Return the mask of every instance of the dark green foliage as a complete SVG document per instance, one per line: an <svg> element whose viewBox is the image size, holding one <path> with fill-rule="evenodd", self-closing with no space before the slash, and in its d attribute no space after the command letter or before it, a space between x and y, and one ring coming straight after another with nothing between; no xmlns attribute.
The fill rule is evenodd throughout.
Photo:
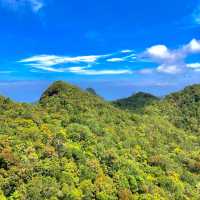
<svg viewBox="0 0 200 200"><path fill-rule="evenodd" d="M122 99L115 101L112 102L114 106L118 107L125 110L134 111L138 111L142 112L145 107L154 103L160 100L159 99L159 98L150 94L141 92L137 92L139 93L134 94L131 96L127 98Z"/></svg>
<svg viewBox="0 0 200 200"><path fill-rule="evenodd" d="M167 96L163 101L161 107L161 111L164 111L167 115L168 116L170 121L176 125L177 127L192 131L198 133L200 132L200 85L194 85L186 87L183 91L177 92Z"/></svg>
<svg viewBox="0 0 200 200"><path fill-rule="evenodd" d="M200 195L200 152L199 148L200 138L198 130L200 117L198 108L200 86L192 86L179 93L173 94L158 102L158 99L142 93L138 94L134 99L137 99L132 110L138 112L127 112L117 108L93 94L66 83L59 81L50 86L44 93L39 102L34 105L17 103L0 96L0 199L5 200L90 200L94 199L101 200L165 200L169 199L182 200L190 199L198 200Z"/></svg>
<svg viewBox="0 0 200 200"><path fill-rule="evenodd" d="M86 88L86 91L96 96L98 96L96 92L93 88Z"/></svg>

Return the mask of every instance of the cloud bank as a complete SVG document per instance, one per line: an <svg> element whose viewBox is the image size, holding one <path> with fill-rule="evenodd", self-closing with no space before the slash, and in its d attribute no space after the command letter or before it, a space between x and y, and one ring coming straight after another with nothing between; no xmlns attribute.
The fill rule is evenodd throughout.
<svg viewBox="0 0 200 200"><path fill-rule="evenodd" d="M170 74L175 74L183 71L188 67L186 63L185 64L185 59L190 55L195 54L199 54L200 52L200 41L196 39L192 39L189 43L177 49L172 50L167 47L168 46L162 45L155 45L151 47L146 49L147 50L143 53L142 57L158 64L160 65L156 68L157 72L169 73Z"/></svg>
<svg viewBox="0 0 200 200"><path fill-rule="evenodd" d="M99 55L68 56L48 55L37 55L19 60L18 62L35 69L49 72L66 73L70 73L86 75L102 75L133 74L141 74L145 75L154 73L175 74L186 72L187 70L200 71L200 66L199 61L195 62L187 63L186 60L190 55L200 54L200 41L196 39L192 39L188 44L183 45L176 49L171 49L166 46L167 45L161 44L154 45L148 48L143 52L138 54L131 50L123 50L107 54ZM153 67L144 66L144 59L146 63L150 63L154 65Z"/></svg>

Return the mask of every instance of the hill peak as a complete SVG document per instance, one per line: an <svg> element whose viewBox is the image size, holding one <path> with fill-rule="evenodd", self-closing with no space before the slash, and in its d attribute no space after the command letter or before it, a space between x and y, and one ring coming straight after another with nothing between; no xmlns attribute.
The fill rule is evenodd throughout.
<svg viewBox="0 0 200 200"><path fill-rule="evenodd" d="M117 100L113 102L114 105L122 109L129 110L137 110L141 111L144 107L153 103L154 102L159 100L159 98L151 94L143 92L137 92L129 97Z"/></svg>
<svg viewBox="0 0 200 200"><path fill-rule="evenodd" d="M149 93L143 92L139 91L141 92L138 92L134 94L127 98L135 97L133 98L138 97L143 97L150 98L159 99L159 98Z"/></svg>
<svg viewBox="0 0 200 200"><path fill-rule="evenodd" d="M42 95L39 102L44 106L48 106L48 107L53 109L56 108L56 109L65 108L69 109L68 106L77 110L84 110L87 108L95 108L100 105L104 107L110 104L104 101L96 95L95 95L76 86L67 83L63 81L57 81L48 87L48 88Z"/></svg>
<svg viewBox="0 0 200 200"><path fill-rule="evenodd" d="M96 92L93 88L86 88L86 91L90 93L91 94L92 94L96 96L98 96Z"/></svg>
<svg viewBox="0 0 200 200"><path fill-rule="evenodd" d="M70 84L63 81L56 81L50 85L42 95L40 99L41 100L45 98L51 97L54 96L58 96L66 93L72 90L78 90L78 88Z"/></svg>

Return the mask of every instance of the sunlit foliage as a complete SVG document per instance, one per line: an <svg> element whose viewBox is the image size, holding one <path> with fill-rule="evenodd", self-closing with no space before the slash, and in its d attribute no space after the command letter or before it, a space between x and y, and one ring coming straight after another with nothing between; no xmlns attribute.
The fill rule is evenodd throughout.
<svg viewBox="0 0 200 200"><path fill-rule="evenodd" d="M100 97L71 85L58 81L48 88L41 98L39 102L33 105L13 102L9 99L0 96L0 200L90 200L94 199L101 200L166 200L170 199L181 200L199 199L200 193L200 141L199 130L200 113L199 109L200 101L200 85L189 88L180 93L174 94L164 99L145 106L141 112L123 111L104 101Z"/></svg>

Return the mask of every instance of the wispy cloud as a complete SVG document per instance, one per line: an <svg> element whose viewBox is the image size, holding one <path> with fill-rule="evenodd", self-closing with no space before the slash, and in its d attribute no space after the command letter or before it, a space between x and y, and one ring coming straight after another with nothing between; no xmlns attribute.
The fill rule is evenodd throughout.
<svg viewBox="0 0 200 200"><path fill-rule="evenodd" d="M20 11L22 9L30 9L34 12L36 13L40 11L44 6L44 4L43 0L0 0L1 5L8 8L16 11Z"/></svg>
<svg viewBox="0 0 200 200"><path fill-rule="evenodd" d="M77 74L84 75L111 75L128 74L132 74L133 72L131 70L121 69L100 70L90 69L90 66L78 66L62 68L47 67L38 65L35 65L34 68L42 70L49 72L63 73L65 72Z"/></svg>
<svg viewBox="0 0 200 200"><path fill-rule="evenodd" d="M192 14L193 23L197 25L200 25L200 3L199 6L196 8Z"/></svg>
<svg viewBox="0 0 200 200"><path fill-rule="evenodd" d="M119 69L115 70L117 69L110 70L112 69L106 70L99 70L89 69L82 67L70 67L72 68L68 68L69 72L76 73L76 74L89 75L112 75L127 74L131 74L134 73L130 70L122 69Z"/></svg>
<svg viewBox="0 0 200 200"><path fill-rule="evenodd" d="M109 58L105 61L110 62L132 62L136 60L137 58L137 57L136 53L133 53L133 50L122 50L121 52L120 50L119 56L123 56L121 57L115 57ZM123 54L125 53L129 55L124 56ZM116 53L111 54L113 55Z"/></svg>
<svg viewBox="0 0 200 200"><path fill-rule="evenodd" d="M105 70L99 69L92 69L93 65L96 65L98 60L102 59L106 59L108 57L112 55L113 54L107 54L105 55L98 55L78 56L72 57L66 56L46 55L40 55L34 56L20 60L17 62L23 63L28 66L32 68L41 70L49 72L63 73L65 72L77 74L88 75L105 75L126 74L131 74L132 72L131 70L123 69L103 69ZM78 64L81 66L69 66L61 67L60 65L64 66L63 65L66 64Z"/></svg>
<svg viewBox="0 0 200 200"><path fill-rule="evenodd" d="M196 5L190 13L182 18L182 19L175 23L177 24L180 29L184 30L185 29L195 29L199 27L200 25L200 0L197 0L196 3Z"/></svg>
<svg viewBox="0 0 200 200"><path fill-rule="evenodd" d="M109 62L123 62L124 60L124 58L110 58L105 61Z"/></svg>
<svg viewBox="0 0 200 200"><path fill-rule="evenodd" d="M73 57L65 56L47 55L36 55L38 56L34 56L27 58L23 59L17 62L25 63L30 65L35 66L35 64L43 66L51 66L60 64L73 63L94 63L99 59L104 58L110 56L108 55L97 55L79 56Z"/></svg>
<svg viewBox="0 0 200 200"><path fill-rule="evenodd" d="M170 50L167 46L163 45L155 45L149 48L143 53L143 57L151 60L151 61L156 63L160 65L157 67L157 71L160 72L172 74L174 74L178 73L182 71L188 67L186 63L185 62L185 58L192 54L200 53L200 41L195 39L192 39L188 44L184 45L180 48L172 50Z"/></svg>
<svg viewBox="0 0 200 200"><path fill-rule="evenodd" d="M45 66L38 64L31 64L30 66L35 69L44 70L44 71L53 72L65 72L66 70L67 69L61 68L57 68L49 66Z"/></svg>
<svg viewBox="0 0 200 200"><path fill-rule="evenodd" d="M122 53L130 53L134 52L134 50L126 49L119 51Z"/></svg>
<svg viewBox="0 0 200 200"><path fill-rule="evenodd" d="M172 65L167 64L163 64L157 67L157 72L165 73L172 74L176 74L182 72L183 64L181 67L176 64Z"/></svg>

